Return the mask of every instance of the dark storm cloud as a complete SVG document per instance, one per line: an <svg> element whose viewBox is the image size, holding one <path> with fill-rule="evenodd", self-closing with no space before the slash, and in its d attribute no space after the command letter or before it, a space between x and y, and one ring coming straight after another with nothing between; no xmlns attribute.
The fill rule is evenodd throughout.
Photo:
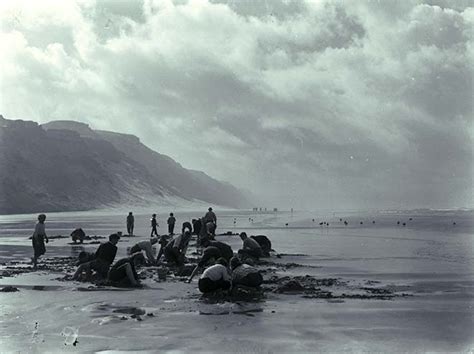
<svg viewBox="0 0 474 354"><path fill-rule="evenodd" d="M432 1L353 1L145 1L40 2L2 2L1 111L6 117L22 117L43 122L54 119L73 119L87 122L94 127L135 134L151 147L176 159L186 167L203 170L211 175L251 190L271 203L314 208L326 207L443 206L472 205L472 123L473 11L468 2Z"/></svg>

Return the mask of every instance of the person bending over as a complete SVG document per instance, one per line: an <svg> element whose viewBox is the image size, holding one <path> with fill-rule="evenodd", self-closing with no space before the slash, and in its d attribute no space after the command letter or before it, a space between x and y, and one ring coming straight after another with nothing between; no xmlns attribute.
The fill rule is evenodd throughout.
<svg viewBox="0 0 474 354"><path fill-rule="evenodd" d="M233 257L230 261L230 265L232 272L232 286L241 285L251 287L258 287L263 283L263 278L259 271L256 268L246 264L244 264L240 261L238 257Z"/></svg>
<svg viewBox="0 0 474 354"><path fill-rule="evenodd" d="M203 273L200 278L198 284L199 290L203 293L210 293L219 290L228 290L231 285L231 279L227 269L227 263L224 258L219 258L216 264L207 268Z"/></svg>
<svg viewBox="0 0 474 354"><path fill-rule="evenodd" d="M111 267L108 273L108 280L115 283L118 283L123 286L128 286L135 287L140 286L140 283L136 268L144 264L145 262L145 258L141 252L130 255L132 256L120 259Z"/></svg>
<svg viewBox="0 0 474 354"><path fill-rule="evenodd" d="M95 254L95 258L91 261L81 264L76 271L73 276L73 280L79 280L84 272L86 273L86 279L90 279L92 274L92 270L95 270L101 277L106 278L110 267L114 260L117 252L117 244L120 238L118 234L111 234L109 237L109 241L100 245Z"/></svg>
<svg viewBox="0 0 474 354"><path fill-rule="evenodd" d="M167 262L176 264L179 266L183 265L188 245L191 238L191 233L187 231L185 233L178 236L172 239L166 246L163 253Z"/></svg>
<svg viewBox="0 0 474 354"><path fill-rule="evenodd" d="M190 222L184 222L182 225L182 231L183 235L186 231L188 231L192 233L193 231L192 226Z"/></svg>
<svg viewBox="0 0 474 354"><path fill-rule="evenodd" d="M269 257L270 255L270 251L273 251L271 242L267 236L263 235L258 235L254 236L249 236L253 239L259 244L262 250L262 255L265 257Z"/></svg>
<svg viewBox="0 0 474 354"><path fill-rule="evenodd" d="M217 247L209 246L204 249L203 254L200 260L196 266L193 270L190 276L186 282L190 283L198 271L198 270L203 269L206 265L210 264L214 264L217 259L222 258L222 253Z"/></svg>
<svg viewBox="0 0 474 354"><path fill-rule="evenodd" d="M259 244L253 239L248 237L246 233L244 232L243 232L239 235L243 242L243 248L238 251L238 254L245 256L249 256L253 258L259 259L262 255L262 250Z"/></svg>
<svg viewBox="0 0 474 354"><path fill-rule="evenodd" d="M153 249L153 245L157 243L159 239L154 237L149 240L144 240L137 243L130 249L130 254L133 254L138 252L145 251L146 257L149 263L153 265L155 262L154 254Z"/></svg>
<svg viewBox="0 0 474 354"><path fill-rule="evenodd" d="M210 247L214 247L218 248L221 254L221 257L225 258L229 263L230 260L234 254L232 248L227 244L223 242L210 240L207 238L203 238L201 241L201 246L205 248Z"/></svg>

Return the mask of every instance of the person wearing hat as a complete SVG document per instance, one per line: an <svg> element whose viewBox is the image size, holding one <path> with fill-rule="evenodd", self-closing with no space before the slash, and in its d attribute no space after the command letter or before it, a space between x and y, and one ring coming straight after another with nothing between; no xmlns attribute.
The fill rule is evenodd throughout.
<svg viewBox="0 0 474 354"><path fill-rule="evenodd" d="M158 223L156 219L156 214L152 214L151 223L151 228L152 228L150 236L151 238L153 235L158 236L159 236L157 231Z"/></svg>
<svg viewBox="0 0 474 354"><path fill-rule="evenodd" d="M45 231L45 227L44 223L46 219L46 214L38 214L38 221L35 226L35 230L32 237L32 244L34 252L34 255L32 259L33 269L37 269L37 261L46 251L45 242L48 243L49 241Z"/></svg>
<svg viewBox="0 0 474 354"><path fill-rule="evenodd" d="M232 273L232 286L241 285L249 287L257 287L261 285L263 281L263 278L258 269L247 264L242 263L238 257L232 257L230 261L230 266Z"/></svg>
<svg viewBox="0 0 474 354"><path fill-rule="evenodd" d="M227 267L228 264L226 260L222 258L217 259L217 264L211 266L206 269L201 276L198 283L199 290L203 293L208 293L213 292L219 290L226 290L230 288L231 284L231 279Z"/></svg>
<svg viewBox="0 0 474 354"><path fill-rule="evenodd" d="M117 251L117 244L120 238L119 234L111 234L109 237L109 241L100 245L96 251L94 259L91 261L81 264L76 271L73 276L73 280L77 280L81 277L83 272L85 272L88 280L92 274L92 270L95 270L101 277L106 278L108 274L109 269L115 258Z"/></svg>
<svg viewBox="0 0 474 354"><path fill-rule="evenodd" d="M138 275L136 271L136 267L143 265L145 262L145 258L141 252L132 254L130 257L123 258L117 261L110 269L108 273L108 280L115 283L121 283L119 285L136 287L141 285L139 279Z"/></svg>
<svg viewBox="0 0 474 354"><path fill-rule="evenodd" d="M208 210L203 219L203 224L206 228L207 233L213 236L215 236L215 231L217 227L217 219L216 215L213 211L212 207L209 207Z"/></svg>
<svg viewBox="0 0 474 354"><path fill-rule="evenodd" d="M148 240L144 240L137 243L130 249L130 254L134 254L138 252L144 251L147 259L149 263L153 264L155 263L155 259L153 249L153 245L154 245L158 242L158 238L154 237L153 237Z"/></svg>

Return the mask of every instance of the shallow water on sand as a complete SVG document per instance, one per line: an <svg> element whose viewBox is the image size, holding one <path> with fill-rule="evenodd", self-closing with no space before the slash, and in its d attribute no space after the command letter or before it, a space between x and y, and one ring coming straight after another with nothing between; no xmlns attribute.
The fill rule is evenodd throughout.
<svg viewBox="0 0 474 354"><path fill-rule="evenodd" d="M432 211L377 213L259 213L229 211L218 213L218 232L236 232L245 231L249 234L264 234L270 237L276 252L289 255L272 261L303 265L288 270L285 274L298 275L310 274L322 278L337 278L349 283L379 284L401 290L412 296L387 300L371 300L349 299L339 300L311 299L290 295L269 295L263 303L249 304L205 304L197 300L196 284L158 282L153 288L135 291L77 291L77 284L51 281L59 275L41 273L0 279L0 285L13 284L20 287L19 296L0 292L0 351L25 350L61 350L61 331L68 326L79 328L77 351L134 350L140 351L283 352L333 352L468 351L474 349L474 286L473 213L469 211ZM46 227L48 235L68 235L75 227L81 227L90 235L106 235L118 231L125 232L124 215L89 213L48 214ZM31 242L28 238L34 229L35 215L22 216L0 216L0 261L24 260L32 256ZM47 244L47 256L75 256L83 249L94 251L98 245L69 245L70 239L56 239ZM141 321L123 320L119 309L136 307L155 314ZM135 234L143 238L149 235L149 215L136 215ZM236 251L241 243L237 236L219 236L220 241L228 242ZM123 255L136 239L123 238L119 244L119 256ZM179 224L201 214L175 212ZM160 233L165 233L165 215L159 215ZM34 322L41 320L41 328L34 337ZM34 289L31 284L46 286ZM320 226L320 221L330 224Z"/></svg>

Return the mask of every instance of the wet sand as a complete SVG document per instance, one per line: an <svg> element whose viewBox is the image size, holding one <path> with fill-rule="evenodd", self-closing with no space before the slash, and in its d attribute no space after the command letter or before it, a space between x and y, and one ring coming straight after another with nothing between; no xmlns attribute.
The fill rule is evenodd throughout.
<svg viewBox="0 0 474 354"><path fill-rule="evenodd" d="M465 214L416 216L406 228L395 224L402 215L365 215L364 224L357 223L362 216L345 216L351 221L347 227L340 223L338 215L323 216L331 225L322 227L307 214L254 215L230 212L222 218L221 231L246 231L251 234L266 234L272 239L273 247L283 255L264 259L258 266L263 273L265 281L260 292L250 294L242 293L224 297L202 297L197 288L197 278L189 285L170 268L166 281L159 281L156 267L143 268L140 274L146 287L134 290L69 281L66 275L73 273L75 257L82 249L93 251L98 244L70 245L70 238L52 239L38 271L33 272L28 260L31 255L27 217L0 221L0 290L10 285L15 292L0 292L0 347L2 352L62 351L95 352L107 351L238 352L449 352L470 351L474 346L473 302L474 296L472 234L471 218ZM100 236L124 228L116 219L92 216L80 221L87 233ZM48 235L68 235L75 224L66 218L63 224L60 215L47 226ZM117 259L125 255L127 247L144 238L148 229L144 226L139 237L121 239ZM237 236L218 236L219 240L230 243L236 252L241 242ZM195 261L192 246L188 253L190 261ZM232 221L235 216L238 220L234 230Z"/></svg>

